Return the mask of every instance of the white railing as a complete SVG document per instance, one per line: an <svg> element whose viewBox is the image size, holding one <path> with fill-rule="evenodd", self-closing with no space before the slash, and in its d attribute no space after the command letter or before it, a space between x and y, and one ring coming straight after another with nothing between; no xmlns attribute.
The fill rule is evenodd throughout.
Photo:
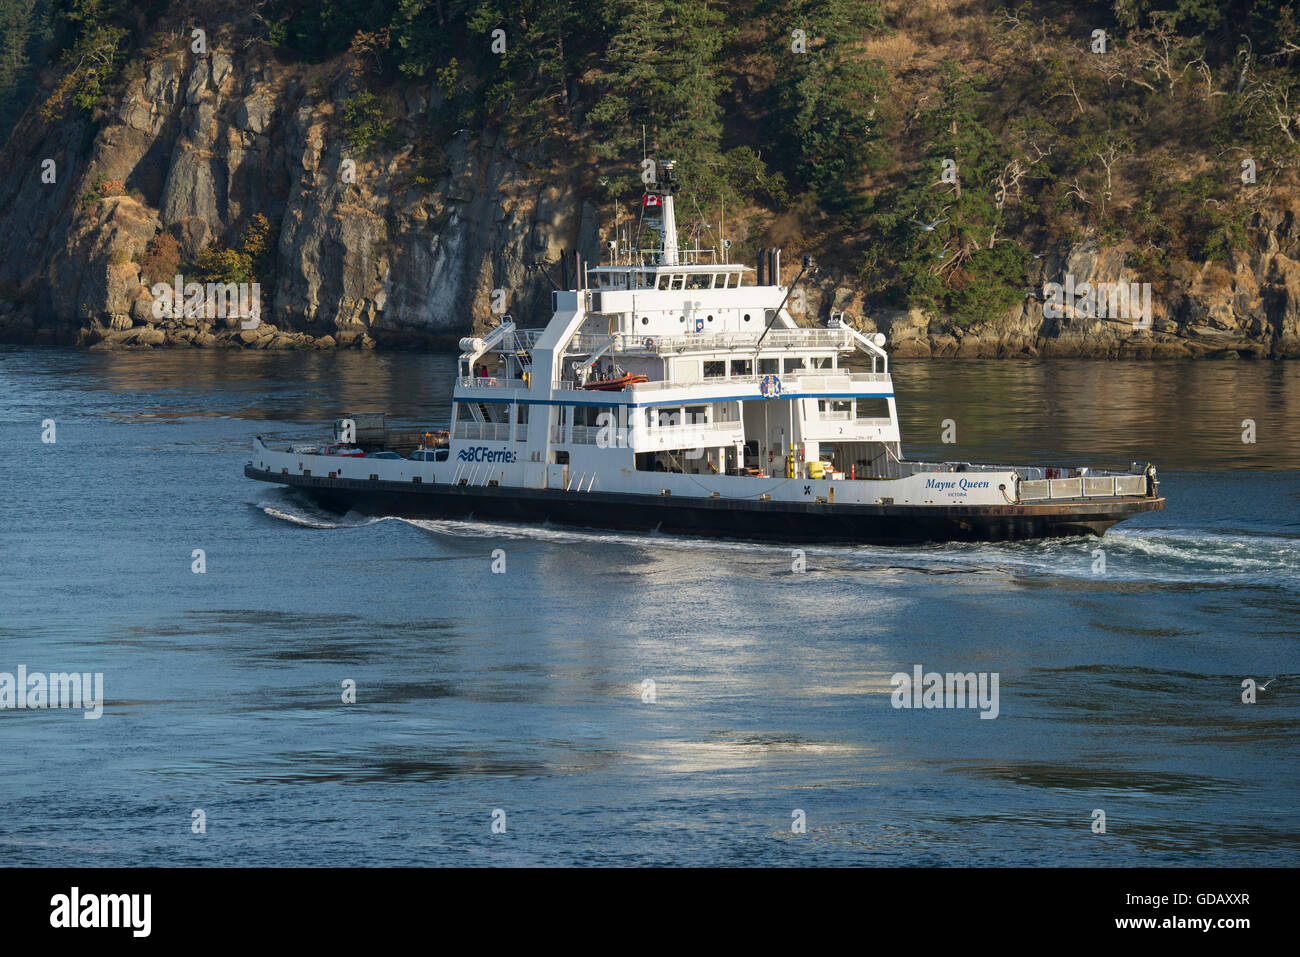
<svg viewBox="0 0 1300 957"><path fill-rule="evenodd" d="M461 439L474 439L496 441L510 440L510 423L484 423L469 421L457 422L452 438Z"/></svg>
<svg viewBox="0 0 1300 957"><path fill-rule="evenodd" d="M764 336L761 328L753 332L706 332L666 336L616 334L612 335L577 333L570 339L566 350L568 354L589 354L602 348L614 340L610 352L660 356L682 354L688 352L751 352L762 350L834 348L844 350L852 347L852 336L848 326L834 329L773 329Z"/></svg>
<svg viewBox="0 0 1300 957"><path fill-rule="evenodd" d="M473 377L462 377L458 379L458 386L464 388L521 389L527 388L526 380L519 378L508 378L475 376Z"/></svg>
<svg viewBox="0 0 1300 957"><path fill-rule="evenodd" d="M798 398L800 393L829 388L850 388L854 385L886 383L890 382L890 375L880 373L822 374L781 374L771 373L780 379L783 389L783 397ZM713 377L699 380L687 381L669 380L635 384L633 388L636 392L706 386L735 385L758 385L768 374L750 376ZM572 384L561 384L557 383L555 387L574 388Z"/></svg>
<svg viewBox="0 0 1300 957"><path fill-rule="evenodd" d="M1083 477L1048 479L1021 480L1018 487L1021 501L1039 501L1055 499L1146 496L1147 492L1147 480L1145 475L1089 475Z"/></svg>
<svg viewBox="0 0 1300 957"><path fill-rule="evenodd" d="M551 428L551 441L556 444L561 445L579 444L588 445L597 445L600 433L604 427L598 426L558 425ZM606 430L607 436L615 438L616 434L612 428Z"/></svg>

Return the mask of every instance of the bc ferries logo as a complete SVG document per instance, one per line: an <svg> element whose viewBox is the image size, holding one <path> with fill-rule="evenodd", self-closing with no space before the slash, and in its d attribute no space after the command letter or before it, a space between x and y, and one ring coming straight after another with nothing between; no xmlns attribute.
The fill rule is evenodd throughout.
<svg viewBox="0 0 1300 957"><path fill-rule="evenodd" d="M971 490L987 489L992 486L989 480L974 480L963 478L959 480L944 480L929 478L926 481L926 488L935 490L952 491L959 489L963 492Z"/></svg>
<svg viewBox="0 0 1300 957"><path fill-rule="evenodd" d="M773 398L777 397L781 394L782 388L780 378L774 375L768 375L763 377L760 383L760 393L763 398Z"/></svg>
<svg viewBox="0 0 1300 957"><path fill-rule="evenodd" d="M485 446L475 446L459 450L457 458L461 461L479 463L494 462L512 463L516 461L516 453L502 449L492 449Z"/></svg>

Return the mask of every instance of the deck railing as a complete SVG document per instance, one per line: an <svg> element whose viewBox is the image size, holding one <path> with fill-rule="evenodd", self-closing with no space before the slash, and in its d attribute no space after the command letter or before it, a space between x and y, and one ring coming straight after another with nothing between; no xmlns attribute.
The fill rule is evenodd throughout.
<svg viewBox="0 0 1300 957"><path fill-rule="evenodd" d="M845 328L773 329L764 337L761 325L753 332L705 332L666 336L644 335L577 333L570 339L567 349L568 354L589 354L603 348L613 340L613 344L607 353L660 356L699 352L734 352L743 355L757 350L761 339L761 351L826 348L845 350L852 346L852 335Z"/></svg>
<svg viewBox="0 0 1300 957"><path fill-rule="evenodd" d="M1019 484L1020 499L1024 502L1076 498L1146 496L1147 492L1147 480L1145 475L1090 475L1081 477L1048 479L1022 480Z"/></svg>
<svg viewBox="0 0 1300 957"><path fill-rule="evenodd" d="M467 421L462 421L457 423L452 437L459 439L474 439L494 441L510 440L510 423L494 423Z"/></svg>
<svg viewBox="0 0 1300 957"><path fill-rule="evenodd" d="M510 378L475 376L473 377L462 377L458 379L458 386L465 388L504 389L526 389L528 385L527 381L521 378Z"/></svg>

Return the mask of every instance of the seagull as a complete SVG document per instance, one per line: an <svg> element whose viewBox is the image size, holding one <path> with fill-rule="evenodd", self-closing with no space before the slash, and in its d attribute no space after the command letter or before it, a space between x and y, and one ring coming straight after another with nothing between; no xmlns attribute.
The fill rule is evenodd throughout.
<svg viewBox="0 0 1300 957"><path fill-rule="evenodd" d="M1258 684L1259 690L1266 690L1269 684L1273 683L1276 679L1276 677L1266 682Z"/></svg>
<svg viewBox="0 0 1300 957"><path fill-rule="evenodd" d="M929 224L924 223L912 216L909 221L916 223L921 226L922 230L926 232L934 231L940 224L950 221L946 218L941 218Z"/></svg>
<svg viewBox="0 0 1300 957"><path fill-rule="evenodd" d="M1036 260L1041 260L1044 256L1046 254L1033 254L1032 258Z"/></svg>

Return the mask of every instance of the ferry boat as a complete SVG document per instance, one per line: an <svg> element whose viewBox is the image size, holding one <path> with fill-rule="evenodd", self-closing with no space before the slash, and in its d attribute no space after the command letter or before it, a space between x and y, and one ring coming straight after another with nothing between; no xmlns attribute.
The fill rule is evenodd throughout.
<svg viewBox="0 0 1300 957"><path fill-rule="evenodd" d="M729 261L726 246L679 248L674 205L678 187L671 163L663 163L643 199L637 236L648 226L659 238L650 250L629 241L611 241L608 265L584 266L579 258L565 256L562 285L552 293L553 316L544 328L520 329L507 316L485 336L462 339L451 428L400 443L384 428L359 438L355 419L341 419L328 443L272 448L257 436L246 477L299 489L333 510L404 517L462 517L791 542L896 544L954 541L992 541L1102 534L1117 521L1164 507L1154 467L1134 464L1126 470L914 461L904 458L884 335L864 335L835 314L826 327L801 328L788 308L791 294L812 263L805 257L795 281L783 284L779 249L760 252L754 267Z"/></svg>

